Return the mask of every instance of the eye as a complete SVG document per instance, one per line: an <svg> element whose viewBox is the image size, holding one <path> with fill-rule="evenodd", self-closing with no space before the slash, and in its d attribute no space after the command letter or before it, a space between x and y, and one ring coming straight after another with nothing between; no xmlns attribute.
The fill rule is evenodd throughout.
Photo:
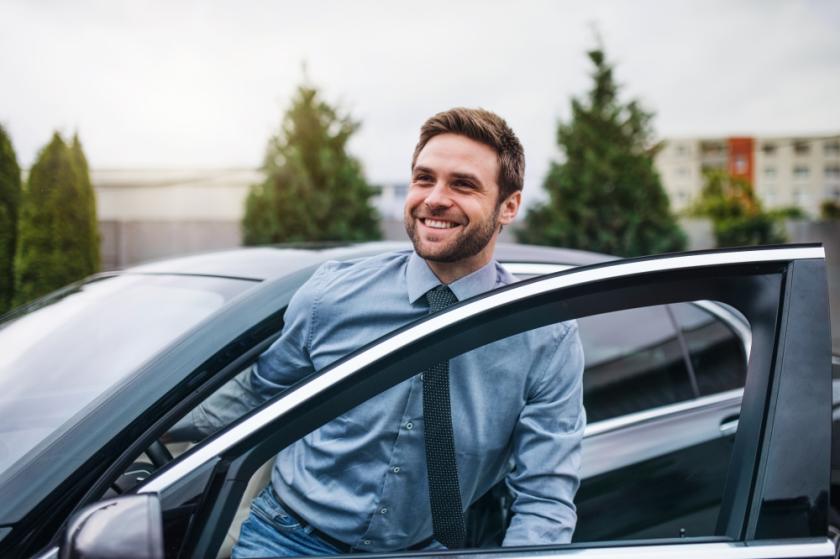
<svg viewBox="0 0 840 559"><path fill-rule="evenodd" d="M430 175L426 174L417 174L419 175L415 175L414 180L415 183L428 183L433 182L433 178Z"/></svg>

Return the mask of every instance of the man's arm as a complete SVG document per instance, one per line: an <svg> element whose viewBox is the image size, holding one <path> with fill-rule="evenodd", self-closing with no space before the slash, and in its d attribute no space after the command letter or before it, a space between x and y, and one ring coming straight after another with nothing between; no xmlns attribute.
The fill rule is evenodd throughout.
<svg viewBox="0 0 840 559"><path fill-rule="evenodd" d="M565 329L553 329L558 333L551 337L556 349L545 361L541 379L532 388L514 433L513 452L515 468L508 476L507 483L514 496L512 507L513 517L504 539L503 546L567 543L571 540L577 517L573 500L579 485L579 471L581 459L581 445L586 421L583 405L582 375L584 364L583 352L576 322L570 322Z"/></svg>
<svg viewBox="0 0 840 559"><path fill-rule="evenodd" d="M173 441L198 440L211 434L246 414L313 372L309 351L314 316L313 311L317 302L322 279L328 267L325 263L313 275L293 296L285 314L282 334L253 364L228 382L173 426L167 434L167 438Z"/></svg>

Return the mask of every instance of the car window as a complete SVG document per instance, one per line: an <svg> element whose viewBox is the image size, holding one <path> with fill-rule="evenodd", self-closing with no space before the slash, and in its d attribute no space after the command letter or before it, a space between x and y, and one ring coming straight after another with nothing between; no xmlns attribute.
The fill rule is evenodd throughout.
<svg viewBox="0 0 840 559"><path fill-rule="evenodd" d="M683 303L670 306L686 344L697 381L700 395L708 395L743 387L746 375L747 358L744 340L731 325L726 323L719 315L726 317L732 324L738 324L742 320L725 307L717 305L716 309L718 316L700 305ZM716 305L714 302L706 305Z"/></svg>
<svg viewBox="0 0 840 559"><path fill-rule="evenodd" d="M584 376L585 398L589 421L594 422L679 402L695 397L686 361L676 329L665 306L654 306L613 312L579 319L580 332L586 358L586 370Z"/></svg>
<svg viewBox="0 0 840 559"><path fill-rule="evenodd" d="M0 432L0 475L35 447L60 430L62 425L96 398L107 391L176 338L235 296L252 286L252 282L206 277L150 275L123 275L91 281L42 301L37 305L12 315L0 325L0 415L4 418Z"/></svg>
<svg viewBox="0 0 840 559"><path fill-rule="evenodd" d="M649 432L610 432L609 454L604 454L600 447L583 442L582 486L576 499L578 522L575 541L600 541L612 539L694 537L713 536L731 449L714 428L686 438L683 431L653 427ZM322 481L352 472L354 488L371 483L372 501L360 505L332 484L331 502L353 502L348 508L369 507L372 518L399 517L426 493L401 501L393 498L394 483L426 484L422 458L422 378L418 375L341 415L286 449L277 465L272 458L252 479L220 556L226 556L238 536L241 522L248 516L250 503L274 479L285 505L304 518L329 516L320 497ZM556 347L557 336L551 330L566 326L558 324L506 338L449 360L452 365L497 348L490 365L481 368L481 377L470 390L472 398L495 402L482 408L481 416L472 416L453 391L453 416L459 472L468 472L495 464L496 474L484 479L467 479L471 504L467 517L468 542L471 547L500 547L517 508L533 489L527 482L519 486L518 477L528 478L530 464L516 463L517 414L507 417L501 394L516 392L503 384L506 377L528 374L530 363L522 361L521 347L531 348L534 361L539 361L539 347ZM586 375L614 374L615 385L602 388L595 383L595 399L587 399L586 414L592 416L591 406L607 402L612 416L694 398L674 325L663 306L633 309L578 319L581 339L586 323L590 340L583 344L586 366L584 385L590 390ZM570 420L559 406L550 422L554 429L567 429ZM373 443L377 429L384 429L391 423L387 446ZM560 460L567 451L559 441L554 453L545 454L545 460ZM557 385L565 382L560 369L545 376ZM511 446L486 440L482 433L495 432L499 441L512 440ZM645 498L632 488L650 489L650 506L644 507ZM720 464L698 458L722 454ZM615 456L636 452L636 457L616 461ZM375 456L370 447L387 448L382 456ZM620 332L632 328L631 344ZM663 501L674 502L665 514L661 508ZM669 385L660 391L654 389L663 379ZM543 436L561 441L561 432ZM363 529L375 534L373 521ZM416 444L399 443L420 436ZM375 535L367 539L375 552ZM453 388L464 379L452 378ZM619 363L627 363L623 375ZM624 450L617 445L624 438Z"/></svg>

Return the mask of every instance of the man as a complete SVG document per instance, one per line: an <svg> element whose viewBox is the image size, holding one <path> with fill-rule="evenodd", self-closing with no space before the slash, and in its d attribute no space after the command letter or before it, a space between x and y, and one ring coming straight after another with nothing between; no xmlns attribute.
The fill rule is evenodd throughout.
<svg viewBox="0 0 840 559"><path fill-rule="evenodd" d="M438 549L463 546L463 511L503 477L514 494L513 517L503 545L528 545L569 541L576 521L573 499L577 487L581 439L585 423L581 384L583 358L575 322L554 325L504 339L455 358L386 391L314 431L278 454L269 486L254 500L233 552L234 558L335 554L339 552ZM253 407L371 341L442 307L514 281L491 257L501 228L514 220L520 206L525 161L521 144L504 120L489 111L458 108L435 115L424 124L412 159L412 177L404 214L406 230L415 249L349 262L331 262L323 265L290 301L282 335L248 372L187 419L206 433L230 420L224 416L236 407Z"/></svg>

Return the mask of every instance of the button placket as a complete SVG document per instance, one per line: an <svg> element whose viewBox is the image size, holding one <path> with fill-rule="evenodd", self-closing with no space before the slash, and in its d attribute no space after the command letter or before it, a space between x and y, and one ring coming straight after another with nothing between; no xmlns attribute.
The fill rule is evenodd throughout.
<svg viewBox="0 0 840 559"><path fill-rule="evenodd" d="M393 541L394 523L402 521L400 509L393 507L390 503L398 503L401 495L406 494L406 485L412 478L410 470L404 470L403 466L408 464L407 460L411 453L411 447L417 445L417 429L420 425L415 418L422 405L422 385L418 383L411 383L405 409L396 430L396 435L391 454L390 461L375 509L364 537L388 546L408 545L413 542Z"/></svg>

